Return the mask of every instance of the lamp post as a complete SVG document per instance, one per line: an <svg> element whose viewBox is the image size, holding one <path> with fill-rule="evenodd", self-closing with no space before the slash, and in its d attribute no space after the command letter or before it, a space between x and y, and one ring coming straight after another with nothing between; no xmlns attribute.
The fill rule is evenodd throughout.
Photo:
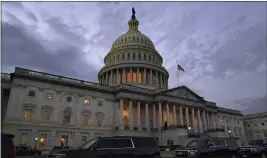
<svg viewBox="0 0 267 158"><path fill-rule="evenodd" d="M37 144L38 138L36 136L35 141L35 148L36 150L36 146Z"/></svg>
<svg viewBox="0 0 267 158"><path fill-rule="evenodd" d="M231 138L231 132L232 131L228 130L229 137Z"/></svg>
<svg viewBox="0 0 267 158"><path fill-rule="evenodd" d="M191 136L191 127L189 126L188 128L189 132L189 136Z"/></svg>

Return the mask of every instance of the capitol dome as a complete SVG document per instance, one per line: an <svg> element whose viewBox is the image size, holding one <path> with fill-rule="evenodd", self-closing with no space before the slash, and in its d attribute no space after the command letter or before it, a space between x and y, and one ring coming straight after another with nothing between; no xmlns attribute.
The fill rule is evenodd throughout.
<svg viewBox="0 0 267 158"><path fill-rule="evenodd" d="M135 16L135 11L133 7L132 12L133 14L131 18L128 22L128 31L120 36L114 41L110 50L107 54L104 59L105 66L98 72L99 83L102 84L116 86L122 84L128 84L142 87L144 88L155 89L159 88L164 89L168 89L168 79L169 75L166 69L162 66L163 60L161 56L157 51L153 43L147 36L143 34L138 30L139 22Z"/></svg>

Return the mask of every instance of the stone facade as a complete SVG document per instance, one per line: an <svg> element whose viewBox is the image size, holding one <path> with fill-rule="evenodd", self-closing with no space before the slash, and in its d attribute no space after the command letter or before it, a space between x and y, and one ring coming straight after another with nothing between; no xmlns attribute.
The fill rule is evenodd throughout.
<svg viewBox="0 0 267 158"><path fill-rule="evenodd" d="M166 69L162 66L163 60L159 53L155 49L154 45L149 38L142 34L138 29L139 22L135 19L132 19L128 22L129 28L128 32L119 37L114 43L110 51L104 59L105 66L98 72L99 83L94 83L21 68L15 68L15 72L10 74L2 74L2 114L3 118L2 132L11 133L16 136L14 140L15 144L25 144L42 149L47 149L64 144L76 147L80 145L87 140L97 137L120 135L139 135L152 136L157 138L160 145L166 145L167 140L173 140L174 144L182 144L188 137L188 135L209 131L218 132L222 136L232 136L241 138L245 137L244 129L241 112L229 109L221 108L214 103L206 101L204 98L198 95L185 86L168 89L168 79L169 75Z"/></svg>
<svg viewBox="0 0 267 158"><path fill-rule="evenodd" d="M248 138L257 139L262 138L266 138L267 136L267 112L263 112L265 113L252 114L244 116L243 118L246 134Z"/></svg>

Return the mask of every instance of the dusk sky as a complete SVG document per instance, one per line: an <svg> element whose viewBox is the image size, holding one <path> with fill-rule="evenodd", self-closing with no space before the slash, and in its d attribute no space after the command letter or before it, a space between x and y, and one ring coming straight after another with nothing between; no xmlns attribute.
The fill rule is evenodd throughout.
<svg viewBox="0 0 267 158"><path fill-rule="evenodd" d="M267 111L266 82L266 54L267 50L266 23L266 2L134 2L64 2L2 2L2 72L14 72L15 66L89 81L97 82L97 73L103 65L103 57L107 54L116 38L127 31L128 27L127 23L131 16L132 7L135 7L136 17L139 22L139 30L150 38L158 51L162 56L164 60L163 64L170 74L169 83L169 88L177 87L176 59L186 72L181 74L180 84L188 87L209 101L216 102L217 106L239 110L246 114Z"/></svg>

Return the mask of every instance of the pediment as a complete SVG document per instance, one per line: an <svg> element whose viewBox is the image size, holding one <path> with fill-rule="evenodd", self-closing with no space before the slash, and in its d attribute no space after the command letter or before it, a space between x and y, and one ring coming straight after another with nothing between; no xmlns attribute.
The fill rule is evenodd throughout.
<svg viewBox="0 0 267 158"><path fill-rule="evenodd" d="M172 96L175 97L187 99L197 101L204 101L204 98L198 95L194 92L185 86L179 86L181 87L177 87L169 90L164 93L166 95Z"/></svg>

